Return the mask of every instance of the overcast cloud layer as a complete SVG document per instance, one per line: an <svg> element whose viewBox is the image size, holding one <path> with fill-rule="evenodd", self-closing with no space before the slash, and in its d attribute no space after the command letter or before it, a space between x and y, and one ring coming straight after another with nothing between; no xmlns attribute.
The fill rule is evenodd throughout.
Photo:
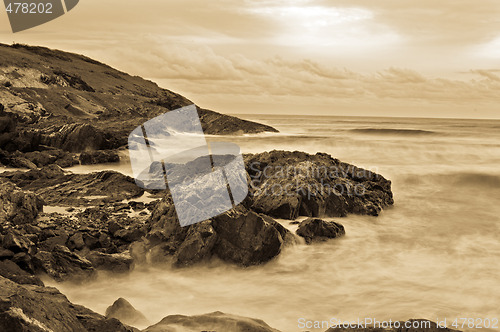
<svg viewBox="0 0 500 332"><path fill-rule="evenodd" d="M5 12L0 15L0 38L4 43L22 42L47 46L87 54L122 70L155 80L162 86L181 93L202 106L229 113L307 113L345 115L379 115L500 118L497 110L500 97L500 2L496 0L415 1L363 0L291 0L219 1L209 2L197 0L142 1L86 0L68 14L43 26L14 35L10 33Z"/></svg>

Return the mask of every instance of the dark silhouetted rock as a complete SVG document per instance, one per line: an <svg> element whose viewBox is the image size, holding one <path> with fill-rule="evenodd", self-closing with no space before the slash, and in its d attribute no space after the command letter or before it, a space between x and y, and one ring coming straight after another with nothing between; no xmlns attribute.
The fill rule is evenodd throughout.
<svg viewBox="0 0 500 332"><path fill-rule="evenodd" d="M133 264L133 260L128 252L109 254L96 251L92 251L85 256L91 263L93 267L99 269L109 271L116 273L122 273L129 272L132 268Z"/></svg>
<svg viewBox="0 0 500 332"><path fill-rule="evenodd" d="M145 316L131 305L128 301L122 298L119 298L110 306L106 309L105 317L110 318L115 318L125 324L133 326L145 326L149 324L149 323Z"/></svg>
<svg viewBox="0 0 500 332"><path fill-rule="evenodd" d="M214 251L217 255L221 259L246 266L258 264L269 261L280 253L283 243L283 239L280 233L275 226L267 221L263 217L256 213L240 207L229 211L213 219L212 225L217 234L218 238Z"/></svg>
<svg viewBox="0 0 500 332"><path fill-rule="evenodd" d="M34 250L34 244L29 238L15 230L8 230L3 238L2 243L2 247L11 251L14 253L24 252L27 253L32 253Z"/></svg>
<svg viewBox="0 0 500 332"><path fill-rule="evenodd" d="M79 152L87 150L99 150L113 147L106 136L105 132L90 124L73 123L71 124L66 124L59 128L49 128L42 136L42 143L49 146L56 147L69 152Z"/></svg>
<svg viewBox="0 0 500 332"><path fill-rule="evenodd" d="M248 332L279 332L279 331L271 327L262 320L244 317L217 312L207 314L194 316L174 315L168 316L164 318L158 323L147 328L142 332L170 332L175 331L179 328L184 332L215 331Z"/></svg>
<svg viewBox="0 0 500 332"><path fill-rule="evenodd" d="M0 178L0 222L9 222L17 225L31 223L35 220L41 210L42 210L43 204L42 200L34 193L22 191L22 190L12 183L4 179Z"/></svg>
<svg viewBox="0 0 500 332"><path fill-rule="evenodd" d="M121 332L135 332L133 328L124 325L115 319L109 319L81 306L75 305L68 301L67 298L56 289L51 287L45 287L34 285L22 285L0 276L0 331L17 332L22 332L31 331L36 332L59 331L86 332L92 331Z"/></svg>
<svg viewBox="0 0 500 332"><path fill-rule="evenodd" d="M302 152L272 151L251 155L245 155L246 168L252 183L250 187L250 204L252 209L276 218L293 219L299 216L319 217L321 216L342 217L350 213L373 215L378 215L383 208L393 204L393 197L391 189L391 182L380 175L342 162L324 153L319 153L312 155Z"/></svg>
<svg viewBox="0 0 500 332"><path fill-rule="evenodd" d="M74 174L69 172L65 172L55 165L51 165L38 170L31 170L27 172L11 172L1 174L0 177L6 177L24 190L30 190L34 192L42 198L46 205L88 206L90 204L97 204L105 202L118 202L123 200L141 196L145 191L137 186L133 178L114 171L104 171L86 174Z"/></svg>
<svg viewBox="0 0 500 332"><path fill-rule="evenodd" d="M185 266L209 259L214 256L229 262L245 266L253 265L267 262L279 254L286 243L294 242L292 234L273 219L248 210L241 205L220 215L206 221L185 227L181 227L175 213L175 209L169 198L167 198L157 205L149 223L148 242L144 244L151 250L151 257L153 261L169 261L167 257L172 257L174 264L178 266Z"/></svg>
<svg viewBox="0 0 500 332"><path fill-rule="evenodd" d="M9 260L0 261L0 275L15 282L19 284L27 284L43 286L43 282L37 277L27 272L22 269L15 263Z"/></svg>
<svg viewBox="0 0 500 332"><path fill-rule="evenodd" d="M58 281L62 281L70 279L79 280L84 280L95 275L95 270L90 261L71 251L66 247L64 247L56 244L51 252L40 250L33 258L34 264L37 271L45 273L51 277Z"/></svg>
<svg viewBox="0 0 500 332"><path fill-rule="evenodd" d="M112 150L99 150L95 151L85 151L80 154L80 163L83 165L95 164L108 163L119 162L120 160L119 156L117 152Z"/></svg>
<svg viewBox="0 0 500 332"><path fill-rule="evenodd" d="M321 219L315 218L308 218L300 223L298 228L296 232L300 236L304 238L308 244L314 241L323 241L329 239L336 238L345 235L344 227L340 224L332 221L325 221Z"/></svg>

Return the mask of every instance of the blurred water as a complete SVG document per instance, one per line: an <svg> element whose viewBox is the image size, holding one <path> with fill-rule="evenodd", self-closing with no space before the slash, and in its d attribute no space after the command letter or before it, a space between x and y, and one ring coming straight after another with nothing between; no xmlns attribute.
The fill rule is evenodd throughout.
<svg viewBox="0 0 500 332"><path fill-rule="evenodd" d="M228 140L239 144L244 152L258 152L274 149L326 152L344 161L375 170L393 181L395 205L378 217L354 216L338 219L346 228L346 236L341 239L309 246L303 244L287 249L275 260L265 265L243 269L216 262L187 269L142 268L125 277L102 276L87 285L57 284L58 288L74 302L87 306L101 313L118 297L125 297L154 323L169 314L199 314L218 310L262 319L272 326L283 331L300 331L297 319L328 320L333 317L343 320L371 317L381 320L399 320L413 318L443 319L468 318L500 318L500 243L498 236L500 229L500 121L375 118L263 116L248 116L247 118L276 126L282 133L240 137L208 138L215 141ZM121 164L120 171L128 166Z"/></svg>

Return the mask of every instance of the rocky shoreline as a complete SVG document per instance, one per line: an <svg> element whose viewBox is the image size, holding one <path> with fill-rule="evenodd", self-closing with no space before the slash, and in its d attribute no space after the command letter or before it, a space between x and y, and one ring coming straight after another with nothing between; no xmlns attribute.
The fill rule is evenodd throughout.
<svg viewBox="0 0 500 332"><path fill-rule="evenodd" d="M246 266L266 263L279 255L284 247L296 244L300 235L308 244L344 235L343 225L318 218L344 216L348 213L375 215L393 202L390 182L381 176L343 163L324 154L310 155L300 152L273 151L254 155L245 155L250 194L244 202L232 210L200 223L185 227L180 226L169 192L146 191L137 186L132 178L113 171L104 171L86 174L75 174L65 171L55 164L26 171L9 171L0 174L1 187L0 192L2 228L0 258L4 266L3 276L13 282L25 281L43 287L36 275L47 275L57 281L71 280L84 282L95 275L97 270L106 270L115 273L127 273L139 264L164 264L172 268L189 266L215 258L235 265ZM299 187L293 187L292 199L282 193L267 194L270 198L265 208L261 204L264 191L260 189L282 183L293 183L300 177ZM318 183L319 175L324 183L341 183L346 192L306 192L300 185ZM309 217L300 224L296 235L273 218L294 220L299 215ZM277 169L272 161L280 160L295 172L274 174ZM352 188L362 183L367 189L362 196L355 197ZM327 166L332 171L325 176L309 170ZM59 207L63 211L55 212L44 211L44 205L49 211L51 207ZM140 202L144 196L149 196L150 203ZM18 287L5 281L8 287ZM160 331L158 326L150 331ZM121 331L121 325L114 330Z"/></svg>
<svg viewBox="0 0 500 332"><path fill-rule="evenodd" d="M71 302L55 288L45 286L40 277L48 277L56 281L71 281L83 283L95 277L98 271L124 275L140 265L163 265L167 268L185 268L216 259L243 268L276 260L286 247L304 243L312 245L342 237L346 231L338 221L324 220L355 214L376 216L393 204L391 182L380 175L340 161L324 153L310 154L297 151L274 151L244 155L249 194L243 202L231 210L197 224L181 228L169 191L144 190L131 178L118 172L106 170L84 174L76 174L64 169L71 166L119 162L121 152L127 148L127 138L130 131L147 120L174 109L192 104L188 99L136 76L131 76L84 56L45 48L16 44L10 46L0 44L0 164L13 169L0 173L0 331L29 331L139 331L135 326L150 326L142 330L151 332L211 330L215 331L278 332L261 320L217 312L194 316L170 315L153 325L126 300L120 298L102 315ZM197 107L204 134L213 135L233 135L278 132L275 128ZM297 217L306 217L298 226L295 234L285 226L296 223ZM368 328L355 331L383 331Z"/></svg>

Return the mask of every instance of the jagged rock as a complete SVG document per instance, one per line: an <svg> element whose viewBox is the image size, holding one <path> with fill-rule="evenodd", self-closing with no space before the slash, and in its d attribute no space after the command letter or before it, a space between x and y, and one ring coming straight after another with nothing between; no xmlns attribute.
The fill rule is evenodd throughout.
<svg viewBox="0 0 500 332"><path fill-rule="evenodd" d="M112 150L105 150L101 151L85 151L80 154L80 163L83 165L95 164L108 163L119 162L120 158L117 152Z"/></svg>
<svg viewBox="0 0 500 332"><path fill-rule="evenodd" d="M73 249L79 250L83 249L85 246L85 242L83 236L84 235L80 232L77 232L71 236L67 242L67 245L70 250L75 250Z"/></svg>
<svg viewBox="0 0 500 332"><path fill-rule="evenodd" d="M27 272L22 269L15 263L9 260L0 261L0 275L15 282L19 284L29 284L43 286L43 282L37 277Z"/></svg>
<svg viewBox="0 0 500 332"><path fill-rule="evenodd" d="M212 226L210 221L203 221L205 222L197 223L190 227L186 237L176 252L174 261L177 266L187 266L211 257L212 255L212 251L217 241L217 235Z"/></svg>
<svg viewBox="0 0 500 332"><path fill-rule="evenodd" d="M321 219L315 218L308 218L300 223L298 228L296 232L300 236L304 237L308 245L314 241L322 241L343 236L345 233L344 227L340 224L332 221L325 221Z"/></svg>
<svg viewBox="0 0 500 332"><path fill-rule="evenodd" d="M271 327L262 320L227 314L220 312L214 312L208 314L192 316L176 315L167 316L158 323L147 328L142 332L167 332L176 331L179 327L184 332L215 331L248 332L279 332L279 331Z"/></svg>
<svg viewBox="0 0 500 332"><path fill-rule="evenodd" d="M254 122L233 117L229 117L213 111L198 108L198 112L204 133L214 135L227 135L252 134L266 132L277 132L279 131L270 126Z"/></svg>
<svg viewBox="0 0 500 332"><path fill-rule="evenodd" d="M91 251L86 255L86 259L87 259L91 262L93 267L99 269L109 271L116 273L123 273L128 272L132 269L133 265L133 260L129 253L127 252L111 254L108 254L96 251Z"/></svg>
<svg viewBox="0 0 500 332"><path fill-rule="evenodd" d="M25 236L17 231L13 230L9 230L3 238L2 243L2 247L11 251L14 253L24 252L27 253L33 253L35 248L34 247L34 243L29 239Z"/></svg>
<svg viewBox="0 0 500 332"><path fill-rule="evenodd" d="M69 239L69 234L67 231L63 230L55 230L57 231L48 232L44 232L42 235L48 237L44 240L39 242L38 244L38 248L42 250L48 251L52 251L57 246L65 246Z"/></svg>
<svg viewBox="0 0 500 332"><path fill-rule="evenodd" d="M85 332L92 331L121 332L135 332L133 328L124 325L115 319L108 319L81 306L75 305L68 301L67 298L56 289L51 287L45 287L34 285L21 285L1 276L0 277L0 331L21 332L31 331L36 332L59 331Z"/></svg>
<svg viewBox="0 0 500 332"><path fill-rule="evenodd" d="M76 174L62 171L57 165L51 165L38 170L33 170L26 172L9 172L0 174L0 178L5 177L19 186L24 190L29 190L33 191L43 199L46 205L88 206L90 203L97 204L105 202L118 202L123 200L141 196L145 191L137 186L133 178L114 171L104 171L86 174Z"/></svg>
<svg viewBox="0 0 500 332"><path fill-rule="evenodd" d="M266 262L278 255L281 251L283 243L283 239L280 233L273 224L269 223L263 217L256 213L240 207L229 211L219 216L213 218L212 224L218 238L214 251L217 255L221 259L246 266L258 264Z"/></svg>
<svg viewBox="0 0 500 332"><path fill-rule="evenodd" d="M109 140L105 132L90 124L80 123L73 123L67 124L59 128L53 128L45 129L46 133L42 134L42 144L59 148L66 151L73 152L79 152L87 150L98 150L112 148L113 144Z"/></svg>
<svg viewBox="0 0 500 332"><path fill-rule="evenodd" d="M260 215L241 206L235 208L209 220L185 227L181 227L176 217L174 208L167 198L158 205L151 217L147 238L152 260L160 262L163 257L172 257L175 265L180 266L190 265L197 262L209 259L214 256L226 261L245 266L258 264L266 262L278 255L285 244L293 240L293 235L270 217Z"/></svg>
<svg viewBox="0 0 500 332"><path fill-rule="evenodd" d="M146 318L141 312L136 309L126 300L122 298L119 298L110 306L106 310L105 316L108 318L115 318L125 324L133 326L144 326L150 324Z"/></svg>
<svg viewBox="0 0 500 332"><path fill-rule="evenodd" d="M336 217L341 217L351 213L378 215L383 208L393 204L393 198L391 190L391 182L380 175L342 162L324 153L319 153L312 155L302 152L273 151L250 155L245 155L246 168L251 181L250 190L250 200L251 208L257 211L277 218L296 219L299 215L313 217L325 216Z"/></svg>
<svg viewBox="0 0 500 332"><path fill-rule="evenodd" d="M114 237L121 239L127 242L134 242L140 240L144 235L145 237L146 233L145 227L141 226L137 226L129 228L123 229L122 229L115 231L113 234Z"/></svg>
<svg viewBox="0 0 500 332"><path fill-rule="evenodd" d="M4 179L0 178L0 221L5 222L9 222L17 225L21 224L32 223L36 218L43 207L43 202L38 195L28 192L23 191L12 183Z"/></svg>
<svg viewBox="0 0 500 332"><path fill-rule="evenodd" d="M61 281L69 279L82 280L86 279L94 275L95 271L90 261L71 251L66 247L56 244L51 252L41 250L32 258L37 271L45 273L56 280Z"/></svg>

